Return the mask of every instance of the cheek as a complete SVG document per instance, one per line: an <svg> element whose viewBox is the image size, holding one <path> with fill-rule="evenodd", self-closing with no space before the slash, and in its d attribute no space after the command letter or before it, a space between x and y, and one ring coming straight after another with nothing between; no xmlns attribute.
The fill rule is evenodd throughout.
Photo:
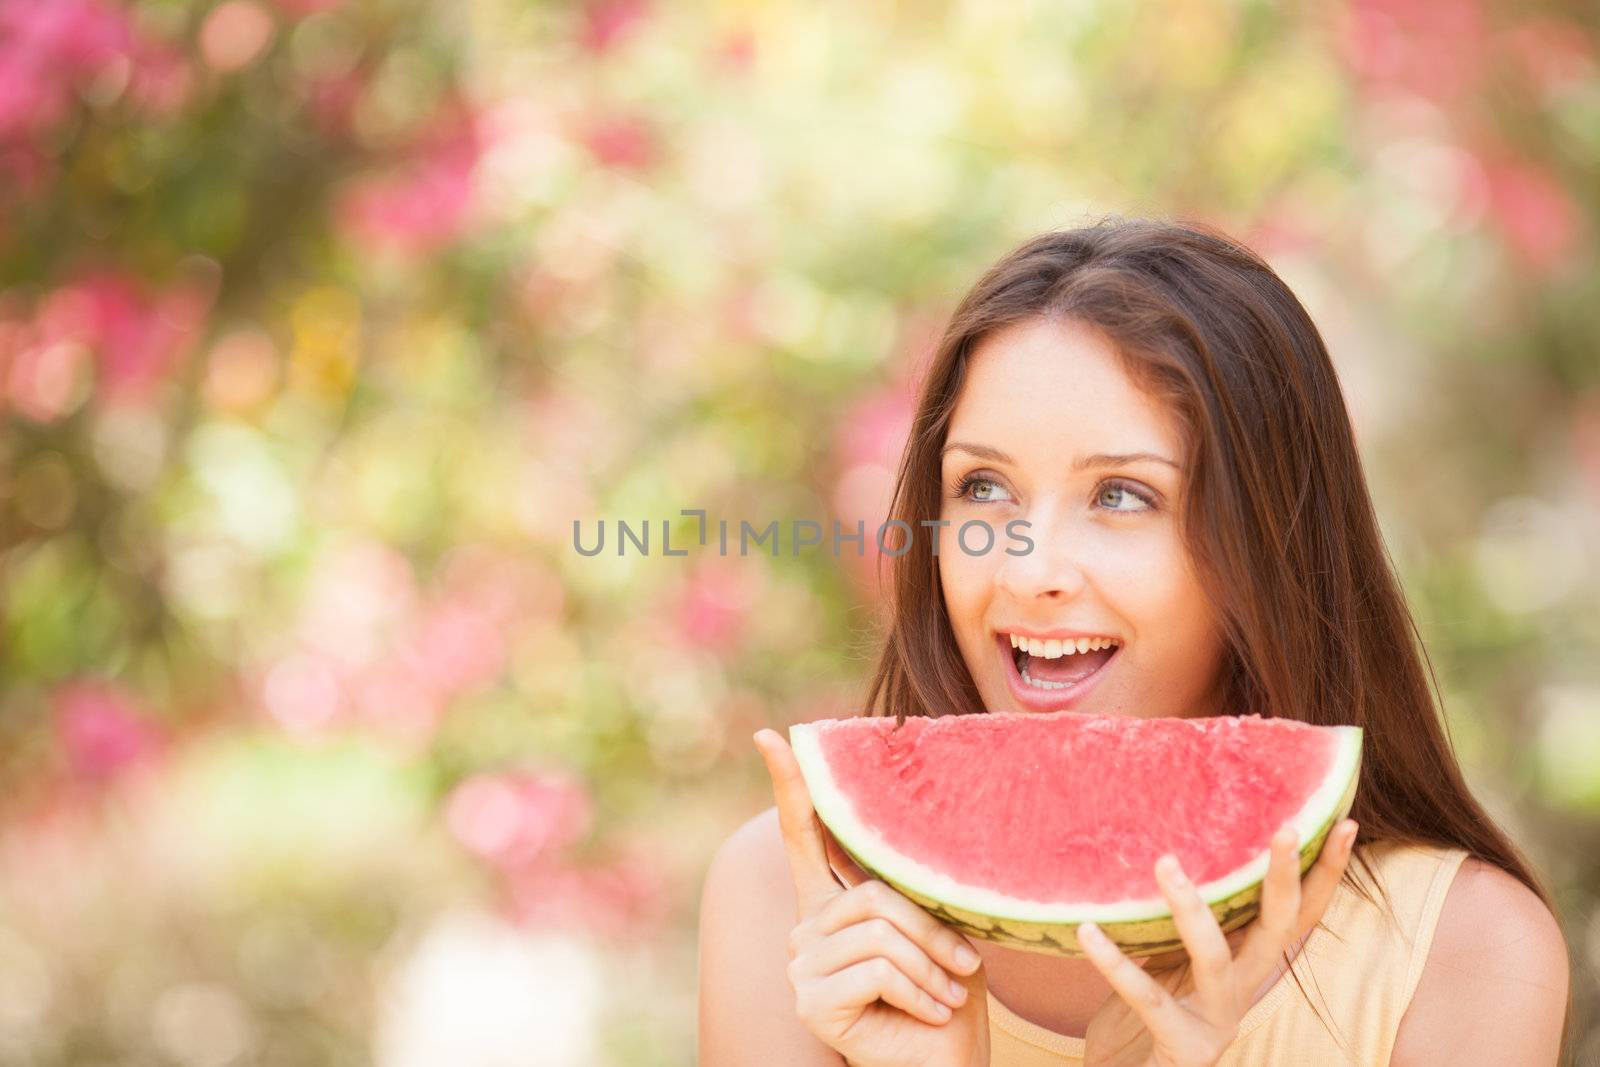
<svg viewBox="0 0 1600 1067"><path fill-rule="evenodd" d="M958 632L979 624L993 586L993 561L987 556L969 556L950 544L942 544L939 559L939 573L948 612Z"/></svg>
<svg viewBox="0 0 1600 1067"><path fill-rule="evenodd" d="M1210 661L1218 643L1216 620L1210 599L1186 567L1170 561L1167 566L1151 574L1138 593L1140 600L1137 610L1148 626L1154 620L1154 629L1145 636L1152 638L1149 645L1162 649L1164 657L1183 662Z"/></svg>
<svg viewBox="0 0 1600 1067"><path fill-rule="evenodd" d="M1170 538L1160 538L1105 557L1107 566L1101 577L1102 587L1121 614L1141 629L1148 647L1204 644L1213 629L1213 607L1189 564L1184 548Z"/></svg>

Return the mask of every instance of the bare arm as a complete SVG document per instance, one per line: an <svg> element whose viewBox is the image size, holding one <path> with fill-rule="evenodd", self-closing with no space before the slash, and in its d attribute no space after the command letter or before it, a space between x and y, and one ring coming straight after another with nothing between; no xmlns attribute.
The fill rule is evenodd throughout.
<svg viewBox="0 0 1600 1067"><path fill-rule="evenodd" d="M786 939L796 920L796 901L774 807L747 821L724 842L712 860L702 893L699 933L699 1067L746 1067L752 1063L788 1067L843 1067L845 1060L812 1034L797 1017L794 991L788 980Z"/></svg>
<svg viewBox="0 0 1600 1067"><path fill-rule="evenodd" d="M1400 1025L1391 1059L1392 1067L1420 1067L1444 1063L1466 1067L1552 1067L1557 1063L1563 1018L1568 999L1569 963L1563 934L1555 918L1534 893L1501 869L1468 857L1461 866L1446 897L1424 971Z"/></svg>

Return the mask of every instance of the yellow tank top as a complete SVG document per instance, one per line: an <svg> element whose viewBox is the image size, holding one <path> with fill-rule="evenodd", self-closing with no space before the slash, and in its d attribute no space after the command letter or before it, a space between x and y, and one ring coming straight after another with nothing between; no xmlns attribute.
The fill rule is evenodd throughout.
<svg viewBox="0 0 1600 1067"><path fill-rule="evenodd" d="M1217 1067L1318 1067L1351 1064L1361 1067L1387 1067L1402 1016L1419 981L1448 886L1466 853L1462 849L1380 843L1362 847L1394 907L1394 920L1343 883L1337 888L1320 923L1306 939L1290 968L1323 1016L1332 1022L1343 1043L1332 1035L1286 971L1241 1020L1238 1036ZM1082 1065L1084 1039L1059 1034L1021 1018L989 993L988 1006L991 1040L991 1067L1057 1067Z"/></svg>

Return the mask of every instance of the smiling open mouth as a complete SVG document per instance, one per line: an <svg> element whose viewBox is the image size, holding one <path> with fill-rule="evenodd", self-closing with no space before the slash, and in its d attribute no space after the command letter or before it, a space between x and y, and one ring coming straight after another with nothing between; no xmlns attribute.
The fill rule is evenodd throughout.
<svg viewBox="0 0 1600 1067"><path fill-rule="evenodd" d="M1029 689L1041 691L1061 691L1074 689L1095 675L1120 651L1121 642L1114 638L1080 638L1076 640L1043 640L1022 635L1002 633L996 636L1013 647L1005 650L1011 657L1017 678Z"/></svg>

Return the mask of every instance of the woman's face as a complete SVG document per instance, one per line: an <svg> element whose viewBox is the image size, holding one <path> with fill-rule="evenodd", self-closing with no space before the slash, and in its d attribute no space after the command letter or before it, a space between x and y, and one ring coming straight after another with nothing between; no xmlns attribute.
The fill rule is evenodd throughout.
<svg viewBox="0 0 1600 1067"><path fill-rule="evenodd" d="M993 333L977 346L949 428L942 460L943 495L938 563L947 610L960 648L987 711L1068 711L1141 717L1216 715L1224 653L1211 605L1191 567L1176 518L1184 489L1179 425L1166 407L1140 391L1122 369L1107 341L1078 323L1036 318ZM1076 637L1112 639L1116 648L1068 655L1049 641ZM982 528L969 530L964 551L956 533L974 519L994 529L994 546L985 554ZM1031 656L1013 648L1012 634L1040 641ZM1146 452L1146 458L1111 458Z"/></svg>

